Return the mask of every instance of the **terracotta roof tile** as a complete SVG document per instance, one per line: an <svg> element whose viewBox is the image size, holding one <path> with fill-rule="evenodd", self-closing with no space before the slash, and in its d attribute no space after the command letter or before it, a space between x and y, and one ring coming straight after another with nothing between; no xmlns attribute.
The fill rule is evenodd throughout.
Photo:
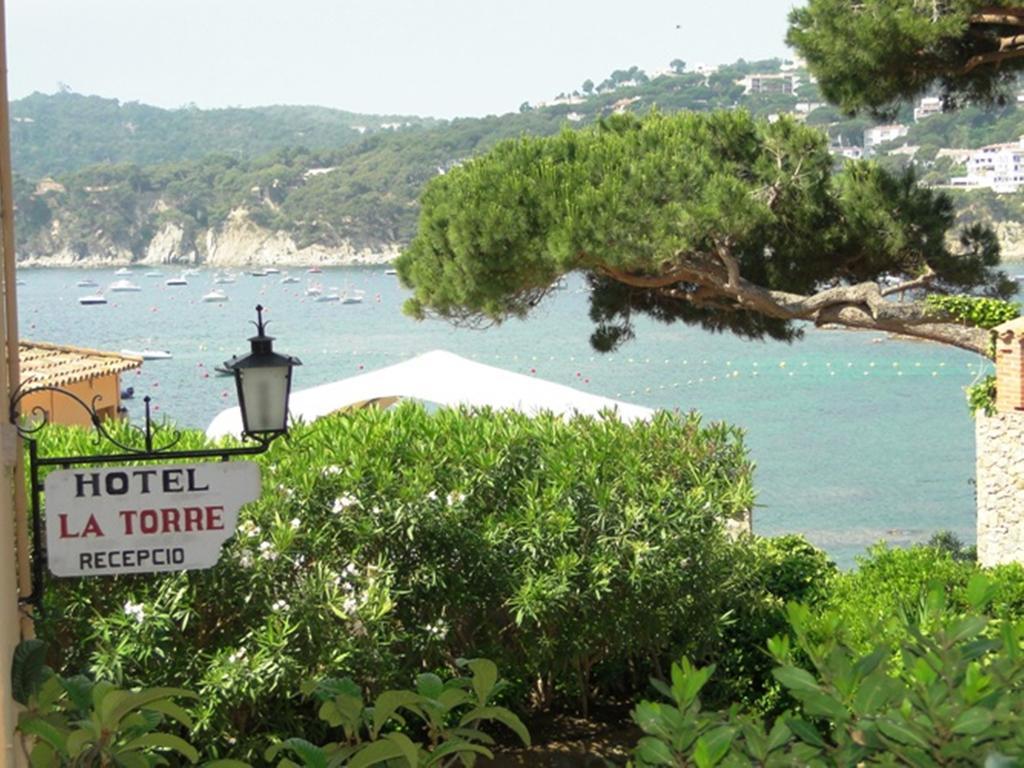
<svg viewBox="0 0 1024 768"><path fill-rule="evenodd" d="M19 352L21 379L28 389L37 386L60 386L95 377L113 374L140 367L143 361L141 357L100 350L40 342L20 341Z"/></svg>

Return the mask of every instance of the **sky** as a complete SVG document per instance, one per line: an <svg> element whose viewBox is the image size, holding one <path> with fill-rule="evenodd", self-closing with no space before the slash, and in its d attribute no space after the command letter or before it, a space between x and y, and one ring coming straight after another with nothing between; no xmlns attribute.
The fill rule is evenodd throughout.
<svg viewBox="0 0 1024 768"><path fill-rule="evenodd" d="M35 91L53 93L61 83L76 92L173 108L193 103L202 108L280 104L319 105L363 113L455 117L505 113L577 88L589 77L598 83L614 70L636 65L650 73L674 60L710 64L789 55L784 39L788 9L801 0L760 0L742 4L689 0L632 0L612 3L605 0L360 0L6 0L10 96L17 99Z"/></svg>

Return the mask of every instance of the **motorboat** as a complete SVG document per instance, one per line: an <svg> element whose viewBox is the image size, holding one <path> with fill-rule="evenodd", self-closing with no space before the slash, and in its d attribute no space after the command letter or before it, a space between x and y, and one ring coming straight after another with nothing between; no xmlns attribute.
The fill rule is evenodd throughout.
<svg viewBox="0 0 1024 768"><path fill-rule="evenodd" d="M145 273L145 278L156 278L163 277L163 273L155 270Z"/></svg>
<svg viewBox="0 0 1024 768"><path fill-rule="evenodd" d="M171 359L172 355L170 351L164 350L148 349L138 350L122 349L120 352L121 355L140 357L145 360L150 360Z"/></svg>
<svg viewBox="0 0 1024 768"><path fill-rule="evenodd" d="M265 277L271 274L265 270L267 269L260 269L258 270L253 270L249 272L249 275L255 277Z"/></svg>
<svg viewBox="0 0 1024 768"><path fill-rule="evenodd" d="M138 292L142 290L141 287L128 280L122 280L114 281L108 288L108 291L113 292Z"/></svg>
<svg viewBox="0 0 1024 768"><path fill-rule="evenodd" d="M364 303L364 292L360 290L351 291L345 290L339 296L341 303L347 305Z"/></svg>
<svg viewBox="0 0 1024 768"><path fill-rule="evenodd" d="M76 284L77 287L84 288L98 288L99 286L97 282L91 279L82 279L84 280L79 280Z"/></svg>
<svg viewBox="0 0 1024 768"><path fill-rule="evenodd" d="M235 275L219 273L214 276L213 282L216 284L232 284L236 282Z"/></svg>
<svg viewBox="0 0 1024 768"><path fill-rule="evenodd" d="M114 274L120 276L124 276L132 274L131 270L126 267L123 267L116 270Z"/></svg>
<svg viewBox="0 0 1024 768"><path fill-rule="evenodd" d="M100 293L90 295L82 296L78 300L81 305L104 305L108 303L107 297Z"/></svg>
<svg viewBox="0 0 1024 768"><path fill-rule="evenodd" d="M221 302L228 301L229 297L223 290L214 289L202 296L202 302Z"/></svg>
<svg viewBox="0 0 1024 768"><path fill-rule="evenodd" d="M397 269L391 268L389 268L385 270L384 274L393 276L398 274Z"/></svg>
<svg viewBox="0 0 1024 768"><path fill-rule="evenodd" d="M323 293L323 289L321 285L317 283L311 283L306 289L305 294L308 296L319 296Z"/></svg>
<svg viewBox="0 0 1024 768"><path fill-rule="evenodd" d="M299 283L300 279L297 277L289 275L285 275L280 281L281 284L290 284Z"/></svg>
<svg viewBox="0 0 1024 768"><path fill-rule="evenodd" d="M187 286L188 282L185 276L181 274L181 276L170 278L164 282L166 286Z"/></svg>
<svg viewBox="0 0 1024 768"><path fill-rule="evenodd" d="M310 274L321 274L322 270L320 268L316 267L312 267L308 269L307 268L307 273Z"/></svg>
<svg viewBox="0 0 1024 768"><path fill-rule="evenodd" d="M264 274L267 275L280 274L280 269L273 267L265 267L263 270Z"/></svg>
<svg viewBox="0 0 1024 768"><path fill-rule="evenodd" d="M327 292L316 296L315 301L320 303L335 302L341 302L341 297L336 289L332 289Z"/></svg>
<svg viewBox="0 0 1024 768"><path fill-rule="evenodd" d="M187 268L181 273L185 276L197 276L200 274L200 270L196 268Z"/></svg>

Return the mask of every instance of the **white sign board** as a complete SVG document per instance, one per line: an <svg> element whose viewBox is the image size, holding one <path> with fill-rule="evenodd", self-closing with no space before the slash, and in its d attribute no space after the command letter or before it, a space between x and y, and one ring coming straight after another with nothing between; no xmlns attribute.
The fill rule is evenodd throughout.
<svg viewBox="0 0 1024 768"><path fill-rule="evenodd" d="M177 571L208 568L217 563L223 542L235 532L240 506L259 497L261 490L260 467L251 461L70 470L53 471L45 480L47 556L50 570L57 576L92 576Z"/></svg>

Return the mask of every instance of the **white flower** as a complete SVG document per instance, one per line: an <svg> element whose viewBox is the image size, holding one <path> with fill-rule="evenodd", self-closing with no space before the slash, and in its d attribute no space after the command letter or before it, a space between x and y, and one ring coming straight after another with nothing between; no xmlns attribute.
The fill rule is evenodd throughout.
<svg viewBox="0 0 1024 768"><path fill-rule="evenodd" d="M251 567L253 564L253 557L252 553L248 550L243 550L239 556L239 563L242 567L247 568Z"/></svg>
<svg viewBox="0 0 1024 768"><path fill-rule="evenodd" d="M334 514L339 514L347 508L359 503L357 498L349 494L346 494L335 499L332 509Z"/></svg>
<svg viewBox="0 0 1024 768"><path fill-rule="evenodd" d="M358 567L354 563L350 562L345 566L342 572L345 576L350 577L356 575L358 572Z"/></svg>
<svg viewBox="0 0 1024 768"><path fill-rule="evenodd" d="M342 470L340 466L335 465L331 465L324 468L322 472L323 476L336 475L341 474Z"/></svg>
<svg viewBox="0 0 1024 768"><path fill-rule="evenodd" d="M247 532L249 536L254 537L258 536L261 532L261 527L254 525L252 525Z"/></svg>
<svg viewBox="0 0 1024 768"><path fill-rule="evenodd" d="M447 498L447 502L448 506L454 506L462 503L466 498L465 494L459 491L453 491L448 494Z"/></svg>
<svg viewBox="0 0 1024 768"><path fill-rule="evenodd" d="M358 606L358 602L355 597L350 596L345 599L342 604L342 608L344 612L349 614L354 612Z"/></svg>
<svg viewBox="0 0 1024 768"><path fill-rule="evenodd" d="M271 607L271 609L276 612L287 611L290 607L288 603L282 599L278 599Z"/></svg>
<svg viewBox="0 0 1024 768"><path fill-rule="evenodd" d="M432 490L426 494L426 499L430 501L434 501L438 498L436 490Z"/></svg>
<svg viewBox="0 0 1024 768"><path fill-rule="evenodd" d="M425 627L426 632L432 637L440 639L446 636L448 632L448 627L443 621L439 620L438 621Z"/></svg>
<svg viewBox="0 0 1024 768"><path fill-rule="evenodd" d="M245 648L239 648L229 656L229 661L232 663L237 663L245 659L247 655Z"/></svg>
<svg viewBox="0 0 1024 768"><path fill-rule="evenodd" d="M145 615L144 605L141 603L134 603L129 599L124 605L124 610L125 614L132 617L140 624L144 621Z"/></svg>
<svg viewBox="0 0 1024 768"><path fill-rule="evenodd" d="M290 522L291 530L298 530L301 526L301 521L297 518L293 518Z"/></svg>
<svg viewBox="0 0 1024 768"><path fill-rule="evenodd" d="M260 558L271 561L276 560L278 554L274 551L272 542L266 541L260 543L259 547L260 553Z"/></svg>

